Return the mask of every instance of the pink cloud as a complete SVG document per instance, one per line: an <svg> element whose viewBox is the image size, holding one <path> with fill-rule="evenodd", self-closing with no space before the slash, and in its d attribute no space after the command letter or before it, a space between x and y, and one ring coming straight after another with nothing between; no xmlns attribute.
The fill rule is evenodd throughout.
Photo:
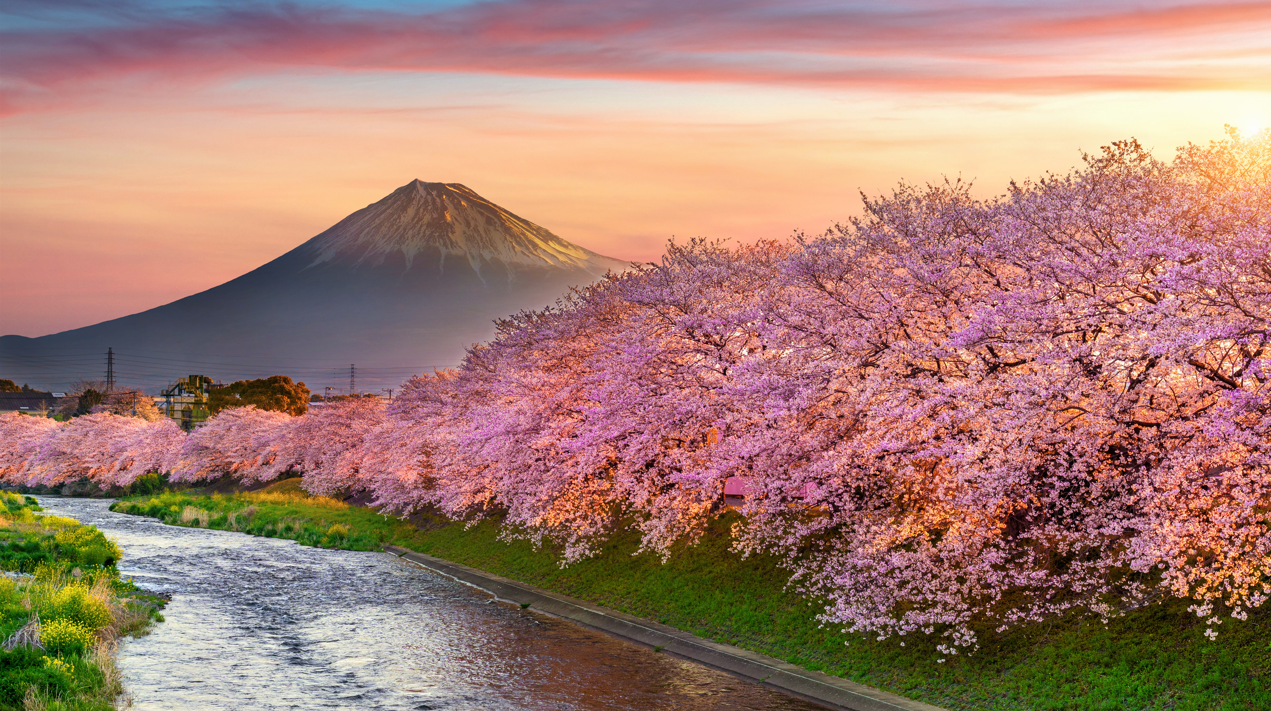
<svg viewBox="0 0 1271 711"><path fill-rule="evenodd" d="M154 78L179 85L297 70L442 72L667 82L713 82L948 92L1061 93L1136 90L1173 91L1213 88L1261 90L1271 83L1268 42L1255 40L1247 61L1219 70L1172 60L1178 51L1230 53L1233 37L1271 36L1271 2L1184 5L1137 10L1101 5L1034 8L942 5L939 10L879 6L838 9L796 2L572 2L565 0L530 0L479 4L423 14L279 6L248 8L238 5L200 14L159 16L138 12L100 29L12 31L0 34L0 63L4 78L0 111L12 113L60 102L127 77Z"/></svg>
<svg viewBox="0 0 1271 711"><path fill-rule="evenodd" d="M1247 32L1271 26L1271 2L1243 2L1239 3L1197 3L1160 7L1139 7L1128 11L1097 13L1036 24L1033 28L1031 36L1045 38L1096 36L1144 36L1158 38L1207 33L1219 33L1235 30Z"/></svg>

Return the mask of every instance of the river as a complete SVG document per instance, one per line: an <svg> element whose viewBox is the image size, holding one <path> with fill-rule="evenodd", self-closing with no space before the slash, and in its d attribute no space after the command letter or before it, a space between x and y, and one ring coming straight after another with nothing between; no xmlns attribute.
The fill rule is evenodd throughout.
<svg viewBox="0 0 1271 711"><path fill-rule="evenodd" d="M304 547L290 541L212 530L167 526L155 520L110 512L108 500L39 497L47 511L96 525L121 545L125 556L118 568L144 588L172 595L165 618L149 635L121 643L119 660L134 709L164 711L322 709L604 711L666 709L689 711L759 710L810 711L821 708L753 683L549 616L490 601L488 595L384 553L334 551Z"/></svg>

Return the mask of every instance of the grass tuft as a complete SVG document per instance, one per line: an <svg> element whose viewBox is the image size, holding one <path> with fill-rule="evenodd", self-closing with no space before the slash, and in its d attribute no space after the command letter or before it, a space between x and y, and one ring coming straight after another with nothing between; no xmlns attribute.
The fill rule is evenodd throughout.
<svg viewBox="0 0 1271 711"><path fill-rule="evenodd" d="M12 495L0 491L0 510L7 510L0 531L0 569L27 574L14 577L0 577L0 679L0 708L45 709L52 711L105 711L113 708L123 691L114 659L115 639L124 634L142 634L159 618L160 599L142 595L132 582L120 579L115 564L121 554L118 545L96 529L67 518L37 515L33 500L17 498L23 508L16 511Z"/></svg>

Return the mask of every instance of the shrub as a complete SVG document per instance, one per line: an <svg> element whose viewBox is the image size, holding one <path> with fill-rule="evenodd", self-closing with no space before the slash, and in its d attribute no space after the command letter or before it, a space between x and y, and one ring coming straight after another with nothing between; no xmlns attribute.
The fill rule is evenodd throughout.
<svg viewBox="0 0 1271 711"><path fill-rule="evenodd" d="M53 657L45 656L43 662L44 667L70 675L73 671L74 667L58 657Z"/></svg>
<svg viewBox="0 0 1271 711"><path fill-rule="evenodd" d="M92 631L109 625L113 619L110 609L104 601L93 595L89 587L83 583L76 582L67 585L56 591L38 606L42 620L63 620L78 623Z"/></svg>
<svg viewBox="0 0 1271 711"><path fill-rule="evenodd" d="M0 674L5 674L13 670L41 666L44 655L40 650L29 647L18 647L12 650L0 650Z"/></svg>
<svg viewBox="0 0 1271 711"><path fill-rule="evenodd" d="M35 687L50 696L68 694L71 689L71 679L67 672L59 668L45 665L43 653L38 648L20 647L10 651L0 650L0 708L21 708L28 688Z"/></svg>
<svg viewBox="0 0 1271 711"><path fill-rule="evenodd" d="M94 640L94 633L91 628L79 622L68 619L55 619L42 624L41 643L50 651L68 653L81 653L90 647Z"/></svg>
<svg viewBox="0 0 1271 711"><path fill-rule="evenodd" d="M140 477L133 482L129 487L130 493L138 495L144 495L162 492L167 486L167 475L154 472L151 472Z"/></svg>
<svg viewBox="0 0 1271 711"><path fill-rule="evenodd" d="M50 553L43 548L38 540L29 539L25 541L12 541L6 544L0 544L0 569L28 573L34 571L40 564L49 562L53 559Z"/></svg>
<svg viewBox="0 0 1271 711"><path fill-rule="evenodd" d="M8 492L4 492L2 501L6 510L11 513L19 511L28 506L28 505L22 496Z"/></svg>
<svg viewBox="0 0 1271 711"><path fill-rule="evenodd" d="M62 529L72 527L80 527L81 525L77 520L65 517L50 515L39 517L39 521L42 526L49 529Z"/></svg>
<svg viewBox="0 0 1271 711"><path fill-rule="evenodd" d="M104 566L111 565L122 556L118 546L93 526L77 526L68 527L55 534L55 540L59 547L69 558L75 562L87 565Z"/></svg>

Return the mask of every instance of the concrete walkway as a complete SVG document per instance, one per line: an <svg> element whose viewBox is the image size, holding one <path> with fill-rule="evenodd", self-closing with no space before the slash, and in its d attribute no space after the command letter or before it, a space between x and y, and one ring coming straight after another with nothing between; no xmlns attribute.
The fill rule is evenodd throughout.
<svg viewBox="0 0 1271 711"><path fill-rule="evenodd" d="M395 546L387 546L386 551L443 575L485 591L497 599L574 621L594 629L622 638L658 648L666 652L716 668L828 707L848 711L945 711L940 708L818 672L812 671L757 653L703 639L674 628L605 608L472 568Z"/></svg>

